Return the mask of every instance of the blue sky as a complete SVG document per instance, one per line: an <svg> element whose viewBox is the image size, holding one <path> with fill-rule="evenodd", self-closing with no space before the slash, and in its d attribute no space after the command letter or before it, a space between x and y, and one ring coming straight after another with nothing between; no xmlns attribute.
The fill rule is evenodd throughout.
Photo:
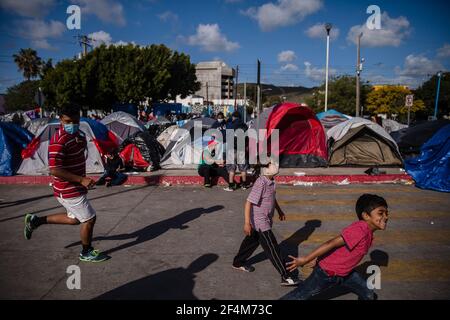
<svg viewBox="0 0 450 320"><path fill-rule="evenodd" d="M127 1L115 0L0 0L0 92L4 92L6 88L23 80L10 56L22 48L31 47L37 50L39 56L57 61L77 55L81 50L75 36L85 34L97 39L94 43L118 44L130 41L140 45L161 43L190 55L192 62L220 59L232 66L240 65L240 81L254 82L256 78L256 59L262 59L262 81L279 85L291 85L314 86L323 82L324 76L326 40L322 23L329 22L333 24L330 52L330 68L332 75L354 74L356 59L356 48L353 40L359 32L363 31L361 54L365 59L363 77L373 83L399 83L415 87L439 70L450 70L450 31L448 17L450 6L446 1L393 0L389 1L297 0L198 0L194 1L160 0ZM68 30L66 26L67 6L77 4L81 9L81 30ZM381 30L367 30L366 22L370 15L366 11L369 5L378 5L381 11Z"/></svg>

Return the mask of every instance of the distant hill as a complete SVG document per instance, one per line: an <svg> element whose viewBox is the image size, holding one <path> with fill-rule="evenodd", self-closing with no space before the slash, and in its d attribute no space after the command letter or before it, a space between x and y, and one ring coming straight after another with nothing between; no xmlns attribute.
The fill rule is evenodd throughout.
<svg viewBox="0 0 450 320"><path fill-rule="evenodd" d="M295 102L304 102L304 98L312 94L312 92L317 88L309 88L301 86L294 87L288 86L277 86L270 84L261 84L264 96L268 97L278 96L282 97L286 97L286 101ZM256 83L247 83L247 96L251 99L255 96L256 88ZM238 86L238 92L242 98L243 96L244 88L244 84L240 83Z"/></svg>

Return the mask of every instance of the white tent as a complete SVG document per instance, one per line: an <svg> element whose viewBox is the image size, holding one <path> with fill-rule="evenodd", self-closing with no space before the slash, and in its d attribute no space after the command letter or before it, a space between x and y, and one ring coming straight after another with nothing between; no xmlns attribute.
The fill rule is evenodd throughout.
<svg viewBox="0 0 450 320"><path fill-rule="evenodd" d="M207 146L207 142L211 140L211 136L203 135L204 131L210 128L214 120L207 118L200 118L198 119L190 120L181 128L175 130L172 134L164 155L161 160L161 167L164 169L196 169L201 159L202 150ZM201 128L202 136L196 137L194 133L197 126Z"/></svg>
<svg viewBox="0 0 450 320"><path fill-rule="evenodd" d="M23 160L21 165L17 173L25 175L49 175L48 160L48 148L49 142L54 133L60 128L60 122L52 122L41 128L36 135L39 139L39 146L32 156ZM80 130L85 134L87 142L86 159L86 173L100 173L104 172L104 168L101 156L94 141L96 138L92 129L87 121L81 120L80 123Z"/></svg>
<svg viewBox="0 0 450 320"><path fill-rule="evenodd" d="M161 143L165 149L167 147L172 139L175 135L177 130L179 127L176 125L172 125L164 130L158 137L157 139L159 143Z"/></svg>

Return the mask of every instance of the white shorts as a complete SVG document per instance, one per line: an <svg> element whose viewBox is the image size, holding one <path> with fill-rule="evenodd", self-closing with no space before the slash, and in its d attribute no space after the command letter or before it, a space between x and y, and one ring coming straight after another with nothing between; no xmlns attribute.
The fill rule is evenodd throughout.
<svg viewBox="0 0 450 320"><path fill-rule="evenodd" d="M96 212L89 202L86 195L81 196L72 198L65 198L57 197L57 199L64 207L67 211L67 215L69 218L76 219L82 223L86 222L86 221L90 220L96 216Z"/></svg>

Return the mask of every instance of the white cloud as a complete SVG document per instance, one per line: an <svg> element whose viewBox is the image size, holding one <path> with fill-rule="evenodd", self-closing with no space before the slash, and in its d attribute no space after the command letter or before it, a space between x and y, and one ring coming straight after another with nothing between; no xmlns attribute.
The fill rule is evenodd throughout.
<svg viewBox="0 0 450 320"><path fill-rule="evenodd" d="M429 74L433 74L444 68L439 62L431 60L426 57L422 55L417 56L412 54L405 57L404 68L400 69L398 66L395 70L396 73L401 76L414 77L421 77Z"/></svg>
<svg viewBox="0 0 450 320"><path fill-rule="evenodd" d="M32 46L38 49L56 49L49 44L48 39L52 39L59 38L64 32L66 30L66 26L61 22L52 20L48 23L42 20L33 19L31 20L21 20L16 23L19 36L27 39L31 40Z"/></svg>
<svg viewBox="0 0 450 320"><path fill-rule="evenodd" d="M55 4L55 0L34 0L30 1L8 0L0 0L0 7L6 11L14 13L25 17L42 18L47 15L49 11Z"/></svg>
<svg viewBox="0 0 450 320"><path fill-rule="evenodd" d="M437 56L441 58L446 58L450 57L450 44L447 43L442 47L437 50Z"/></svg>
<svg viewBox="0 0 450 320"><path fill-rule="evenodd" d="M363 77L374 84L408 85L411 88L415 88L421 85L425 81L429 79L431 75L435 74L440 70L444 71L444 66L440 63L438 61L432 60L422 55L416 55L410 54L405 59L403 68L397 67L394 69L395 75L390 77L385 75L368 74Z"/></svg>
<svg viewBox="0 0 450 320"><path fill-rule="evenodd" d="M307 16L317 11L323 7L323 0L279 0L275 3L267 3L259 7L252 7L242 12L244 14L256 20L263 31L269 31L279 27L283 27L292 25L302 20Z"/></svg>
<svg viewBox="0 0 450 320"><path fill-rule="evenodd" d="M126 46L132 44L130 45L136 46L137 44L137 43L133 41L129 42L124 42L126 41L119 40L119 41L112 44L112 45L117 46Z"/></svg>
<svg viewBox="0 0 450 320"><path fill-rule="evenodd" d="M55 47L51 46L47 39L39 39L37 40L32 40L31 42L31 46L36 49L54 50L56 49Z"/></svg>
<svg viewBox="0 0 450 320"><path fill-rule="evenodd" d="M225 35L221 34L221 32L218 24L198 24L196 35L192 35L187 38L187 44L194 46L199 46L202 50L210 52L223 51L231 52L239 48L241 46L236 42L232 42L227 39Z"/></svg>
<svg viewBox="0 0 450 320"><path fill-rule="evenodd" d="M104 31L100 30L100 31L95 32L88 35L88 37L92 39L94 47L100 46L100 45L104 44L108 46L109 45L112 43L112 38L110 34Z"/></svg>
<svg viewBox="0 0 450 320"><path fill-rule="evenodd" d="M80 5L81 9L81 14L93 14L97 16L101 21L105 22L112 23L119 26L124 26L126 23L126 19L125 21L123 6L119 3L113 0L71 0L71 2L75 4Z"/></svg>
<svg viewBox="0 0 450 320"><path fill-rule="evenodd" d="M304 32L311 38L327 39L326 38L326 36L325 23L317 23L309 28ZM333 26L330 32L330 40L336 40L339 36L340 32L339 28Z"/></svg>
<svg viewBox="0 0 450 320"><path fill-rule="evenodd" d="M282 71L298 71L298 69L299 69L297 65L293 64L287 64L283 66L279 69Z"/></svg>
<svg viewBox="0 0 450 320"><path fill-rule="evenodd" d="M179 18L178 15L170 11L166 11L166 12L159 14L158 17L161 21L166 22L174 22L178 21Z"/></svg>
<svg viewBox="0 0 450 320"><path fill-rule="evenodd" d="M283 62L291 62L297 59L297 58L294 51L290 50L285 50L287 51L283 51L278 54L278 62L282 63Z"/></svg>
<svg viewBox="0 0 450 320"><path fill-rule="evenodd" d="M362 32L361 45L368 47L376 47L391 46L398 47L402 42L410 33L410 24L407 18L402 16L395 18L390 18L387 12L384 12L381 17L381 29L375 29L371 30L367 28L366 23L362 25L356 25L350 28L347 36L347 40L356 44L358 35Z"/></svg>
<svg viewBox="0 0 450 320"><path fill-rule="evenodd" d="M305 75L311 80L315 82L324 82L325 80L326 72L325 68L321 68L313 67L311 63L307 61L304 62L305 68ZM331 68L329 68L329 77L336 74L336 70Z"/></svg>
<svg viewBox="0 0 450 320"><path fill-rule="evenodd" d="M97 47L104 44L107 46L111 45L118 46L125 46L130 44L135 45L137 45L134 41L128 42L121 40L114 42L110 34L104 31L100 30L100 31L95 32L88 35L88 37L94 40L93 43L94 47Z"/></svg>

